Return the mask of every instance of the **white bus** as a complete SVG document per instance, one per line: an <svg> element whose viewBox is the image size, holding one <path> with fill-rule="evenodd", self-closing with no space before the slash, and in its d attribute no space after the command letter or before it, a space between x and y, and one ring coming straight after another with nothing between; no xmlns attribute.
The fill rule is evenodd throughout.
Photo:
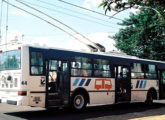
<svg viewBox="0 0 165 120"><path fill-rule="evenodd" d="M145 102L152 103L153 99L165 99L165 63L161 62L136 58L122 57L113 56L102 53L96 53L78 52L67 50L57 49L53 48L39 47L28 45L22 45L22 46L6 50L0 50L0 102L4 103L27 106L33 106L49 108L50 107L65 107L69 106L77 110L83 109L88 105L111 104L126 102Z"/></svg>

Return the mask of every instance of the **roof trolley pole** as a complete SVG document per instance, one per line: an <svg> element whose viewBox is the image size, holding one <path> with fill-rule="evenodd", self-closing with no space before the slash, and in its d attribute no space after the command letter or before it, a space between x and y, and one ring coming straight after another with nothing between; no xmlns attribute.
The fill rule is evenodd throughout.
<svg viewBox="0 0 165 120"><path fill-rule="evenodd" d="M93 49L92 52L98 52L96 51L100 50L100 52L105 52L105 47L98 43L95 43L85 36L77 31L71 27L58 20L51 16L33 7L25 3L20 1L21 0L15 0L18 2L36 11L50 18L63 25L71 30L82 37L83 38L85 39L94 45L95 46L89 45L86 46L93 48L91 49ZM99 50L96 50L97 49Z"/></svg>
<svg viewBox="0 0 165 120"><path fill-rule="evenodd" d="M99 49L101 52L105 52L106 50L104 46L98 43L94 43L99 47Z"/></svg>
<svg viewBox="0 0 165 120"><path fill-rule="evenodd" d="M95 47L91 45L87 45L88 47L91 51L92 52L98 52L98 49Z"/></svg>
<svg viewBox="0 0 165 120"><path fill-rule="evenodd" d="M36 15L26 10L24 10L24 9L17 6L8 2L9 1L1 0L4 2L11 6L12 6L25 12L43 21L51 25L56 28L57 28L67 34L72 37L76 40L87 46L90 50L92 52L96 52L99 50L91 45L86 44L85 42L79 39L70 33L61 28L47 20L44 19L39 16Z"/></svg>

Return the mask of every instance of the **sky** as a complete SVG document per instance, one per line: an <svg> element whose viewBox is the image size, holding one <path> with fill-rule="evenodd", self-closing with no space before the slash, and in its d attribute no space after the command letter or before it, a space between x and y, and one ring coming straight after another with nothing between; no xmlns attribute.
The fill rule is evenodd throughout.
<svg viewBox="0 0 165 120"><path fill-rule="evenodd" d="M60 48L70 49L75 50L84 50L89 51L85 45L71 37L69 35L47 23L29 14L11 6L8 6L8 15L7 13L7 6L5 2L1 3L2 7L1 26L2 35L1 44L3 44L7 39L7 43L12 40L17 39L21 42L28 43L37 43L43 45ZM23 2L49 15L67 25L71 27L75 30L84 35L92 41L101 44L105 46L107 51L118 50L114 46L116 42L107 36L114 36L119 30L122 26L116 24L122 21L101 15L85 10L76 7L59 1L60 0L20 0ZM77 38L83 41L88 44L90 44L89 42L66 27L51 19L13 0L8 0L9 2L26 10L38 16L47 20L57 26L68 32ZM98 8L98 5L103 1L101 0L64 0L64 1L92 10L105 14L103 8ZM125 11L120 13L114 16L117 18L123 19L128 17L130 10ZM115 12L108 12L107 15L111 16ZM8 30L6 36L6 25L8 25ZM7 21L7 16L9 17Z"/></svg>

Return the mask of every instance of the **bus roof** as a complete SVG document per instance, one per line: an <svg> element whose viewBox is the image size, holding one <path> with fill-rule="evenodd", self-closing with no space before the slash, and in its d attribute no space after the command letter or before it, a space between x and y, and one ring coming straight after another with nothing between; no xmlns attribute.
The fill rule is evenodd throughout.
<svg viewBox="0 0 165 120"><path fill-rule="evenodd" d="M114 58L119 59L119 58L124 60L125 58L126 62L128 59L128 61L132 60L130 61L143 62L147 62L151 63L156 64L160 63L164 65L165 68L165 62L161 61L152 60L139 58L134 56L124 55L125 56L120 55L122 56L118 55L116 55L115 56L114 51L112 55L111 52L106 53L100 52L89 52L74 50L63 49L54 47L41 46L37 45L31 45L25 44L27 45L22 45L25 46L35 48L43 49L48 50L55 50L69 52L77 54L82 54L86 55L90 56L88 55L100 56Z"/></svg>

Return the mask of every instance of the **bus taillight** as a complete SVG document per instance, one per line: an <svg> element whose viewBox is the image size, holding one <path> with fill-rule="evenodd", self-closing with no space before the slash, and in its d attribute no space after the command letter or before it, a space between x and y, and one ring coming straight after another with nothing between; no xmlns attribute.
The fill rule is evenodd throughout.
<svg viewBox="0 0 165 120"><path fill-rule="evenodd" d="M27 91L18 91L18 95L21 96L26 96L27 95Z"/></svg>
<svg viewBox="0 0 165 120"><path fill-rule="evenodd" d="M1 53L4 51L0 50L0 54Z"/></svg>
<svg viewBox="0 0 165 120"><path fill-rule="evenodd" d="M21 50L21 47L18 47L18 50Z"/></svg>

